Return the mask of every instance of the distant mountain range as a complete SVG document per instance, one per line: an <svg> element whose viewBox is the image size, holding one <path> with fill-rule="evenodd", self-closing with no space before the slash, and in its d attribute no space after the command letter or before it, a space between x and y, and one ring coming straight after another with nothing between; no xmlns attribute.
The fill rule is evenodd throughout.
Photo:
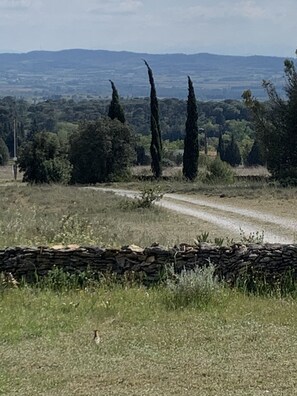
<svg viewBox="0 0 297 396"><path fill-rule="evenodd" d="M149 95L149 86L146 68L143 59L147 60L153 70L159 98L166 97L187 98L187 77L189 74L194 82L197 98L201 100L226 99L240 99L242 92L246 89L251 89L254 95L260 99L265 99L265 94L261 86L263 79L270 80L281 90L285 83L283 69L284 58L263 56L230 56L202 53L190 55L182 54L163 54L157 55L142 53L108 51L104 50L89 50L73 49L54 52L48 51L35 51L27 53L16 54L6 53L0 54L0 96L35 97L76 96L82 97L98 96L105 97L111 94L109 79L113 80L121 96L126 97L141 97Z"/></svg>

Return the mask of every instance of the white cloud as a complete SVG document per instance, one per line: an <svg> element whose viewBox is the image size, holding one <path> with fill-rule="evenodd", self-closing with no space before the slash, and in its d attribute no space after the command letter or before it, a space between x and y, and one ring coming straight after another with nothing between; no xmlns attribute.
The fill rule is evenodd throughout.
<svg viewBox="0 0 297 396"><path fill-rule="evenodd" d="M109 15L114 14L133 14L135 13L142 7L143 3L141 0L107 0L97 3L96 1L96 5L88 9L88 12L92 14L94 13L99 14L105 14Z"/></svg>

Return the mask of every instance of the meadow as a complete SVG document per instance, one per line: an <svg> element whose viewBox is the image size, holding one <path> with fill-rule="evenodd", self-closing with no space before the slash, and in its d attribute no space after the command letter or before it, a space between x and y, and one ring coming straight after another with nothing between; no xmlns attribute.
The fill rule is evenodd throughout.
<svg viewBox="0 0 297 396"><path fill-rule="evenodd" d="M3 282L0 287L0 395L57 395L216 395L225 396L296 395L297 333L297 302L295 296L263 295L250 294L243 290L230 289L220 284L208 290L206 296L195 292L189 281L190 297L187 301L175 298L175 291L166 284L148 288L129 282L117 284L107 279L98 284L91 281L80 287L66 283L57 289L49 283L8 288ZM195 218L191 219L154 207L150 209L132 208L124 199L109 193L81 190L75 187L10 185L0 185L0 247L19 245L49 245L74 243L116 246L134 243L144 247L155 241L168 246L181 242L192 242L197 235L206 230L206 224ZM162 188L181 189L212 196L226 195L241 202L249 200L262 205L268 199L277 208L280 199L295 204L295 190L275 187L245 186L221 187L165 183ZM93 329L98 329L101 337L99 345L93 342Z"/></svg>

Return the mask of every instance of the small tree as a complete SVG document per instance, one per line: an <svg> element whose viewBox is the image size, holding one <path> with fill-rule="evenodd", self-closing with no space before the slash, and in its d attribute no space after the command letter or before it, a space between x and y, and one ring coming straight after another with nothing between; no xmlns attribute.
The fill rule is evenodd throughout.
<svg viewBox="0 0 297 396"><path fill-rule="evenodd" d="M268 169L274 178L285 183L297 184L297 110L297 72L293 61L287 59L284 63L284 69L287 82L285 89L287 95L286 99L281 98L276 91L275 86L270 82L264 81L263 86L267 93L269 100L267 103L261 103L253 97L251 91L245 91L242 96L248 108L250 108L253 114L257 137L261 145L265 150L264 154Z"/></svg>
<svg viewBox="0 0 297 396"><path fill-rule="evenodd" d="M22 172L24 172L23 181L31 183L69 183L71 172L71 166L67 158L60 145L57 135L50 132L41 132L34 135L31 140L22 145L19 153L18 160L19 167Z"/></svg>
<svg viewBox="0 0 297 396"><path fill-rule="evenodd" d="M111 85L112 89L112 99L109 108L108 115L112 120L117 119L121 122L125 124L125 115L122 107L120 103L118 92L113 81L110 80Z"/></svg>
<svg viewBox="0 0 297 396"><path fill-rule="evenodd" d="M132 146L132 136L129 127L116 120L112 120L108 119L100 119L94 122L86 122L80 125L79 130L73 134L70 140L70 150L69 157L73 167L72 182L77 183L95 183L113 180L127 174L129 167L133 157Z"/></svg>
<svg viewBox="0 0 297 396"><path fill-rule="evenodd" d="M233 133L229 144L227 146L225 150L224 160L232 166L234 167L235 166L239 165L241 162L241 156L239 148L237 143L235 141Z"/></svg>
<svg viewBox="0 0 297 396"><path fill-rule="evenodd" d="M193 84L190 77L188 75L188 92L187 111L186 130L184 142L183 167L183 175L189 180L193 181L197 177L198 165L199 150L198 133L198 127L197 123L198 117L197 104Z"/></svg>
<svg viewBox="0 0 297 396"><path fill-rule="evenodd" d="M151 142L150 149L152 161L151 165L154 176L158 178L162 176L162 142L160 125L159 120L159 109L158 102L154 80L152 70L146 61L144 59L144 62L147 67L150 85L151 87L150 97L151 119Z"/></svg>
<svg viewBox="0 0 297 396"><path fill-rule="evenodd" d="M255 140L251 149L248 155L247 160L247 165L250 166L264 165L265 163L264 157L263 150L258 140Z"/></svg>
<svg viewBox="0 0 297 396"><path fill-rule="evenodd" d="M0 166L6 165L9 159L9 151L7 146L2 138L0 136Z"/></svg>

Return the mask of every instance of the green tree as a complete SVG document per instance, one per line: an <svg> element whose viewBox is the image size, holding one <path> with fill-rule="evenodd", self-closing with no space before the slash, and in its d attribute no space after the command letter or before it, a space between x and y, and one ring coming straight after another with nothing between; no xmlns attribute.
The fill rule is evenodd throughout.
<svg viewBox="0 0 297 396"><path fill-rule="evenodd" d="M245 103L252 112L256 130L257 137L262 147L265 147L265 158L267 162L267 168L275 179L282 181L286 183L297 184L297 88L297 73L293 61L287 59L284 63L284 69L287 82L285 88L287 97L284 99L279 96L274 86L271 82L264 81L263 86L268 95L269 101L266 103L261 103L253 97L251 91L244 91L243 96Z"/></svg>
<svg viewBox="0 0 297 396"><path fill-rule="evenodd" d="M225 144L223 138L223 134L224 133L220 132L218 144L217 149L217 153L220 159L223 161L225 160Z"/></svg>
<svg viewBox="0 0 297 396"><path fill-rule="evenodd" d="M133 158L132 146L133 146L131 131L127 125L123 125L119 120L111 120L107 118L95 121L85 122L81 124L77 132L74 133L70 139L70 150L69 157L73 167L72 182L77 183L89 183L93 184L117 179L122 177L128 173L129 167Z"/></svg>
<svg viewBox="0 0 297 396"><path fill-rule="evenodd" d="M146 61L144 59L144 62L147 67L150 85L151 87L150 98L151 120L151 142L150 149L152 161L151 165L154 176L158 178L162 176L162 141L160 125L159 118L159 108L154 79L152 70Z"/></svg>
<svg viewBox="0 0 297 396"><path fill-rule="evenodd" d="M183 174L187 179L192 181L197 177L198 165L199 150L198 133L198 127L197 123L198 119L197 103L194 89L193 84L190 77L188 75L188 92L187 111L186 130L184 142L183 167Z"/></svg>
<svg viewBox="0 0 297 396"><path fill-rule="evenodd" d="M9 151L7 146L2 138L0 136L0 166L5 165L6 165L9 159Z"/></svg>
<svg viewBox="0 0 297 396"><path fill-rule="evenodd" d="M56 134L49 132L39 132L41 133L36 133L32 139L26 142L21 146L18 158L19 169L24 172L23 181L31 183L35 183L39 184L44 183L68 183L71 175L71 166L62 147Z"/></svg>
<svg viewBox="0 0 297 396"><path fill-rule="evenodd" d="M246 161L248 166L251 166L264 165L265 163L263 152L263 150L258 140L255 140L251 149L249 153Z"/></svg>
<svg viewBox="0 0 297 396"><path fill-rule="evenodd" d="M227 146L226 147L224 157L224 161L228 163L233 167L239 165L241 162L241 156L240 151L238 145L235 140L233 133L231 139L231 140Z"/></svg>
<svg viewBox="0 0 297 396"><path fill-rule="evenodd" d="M112 100L111 100L109 108L108 115L112 120L117 119L121 122L125 124L125 116L124 111L120 103L118 92L113 81L110 80L111 85L112 89Z"/></svg>

